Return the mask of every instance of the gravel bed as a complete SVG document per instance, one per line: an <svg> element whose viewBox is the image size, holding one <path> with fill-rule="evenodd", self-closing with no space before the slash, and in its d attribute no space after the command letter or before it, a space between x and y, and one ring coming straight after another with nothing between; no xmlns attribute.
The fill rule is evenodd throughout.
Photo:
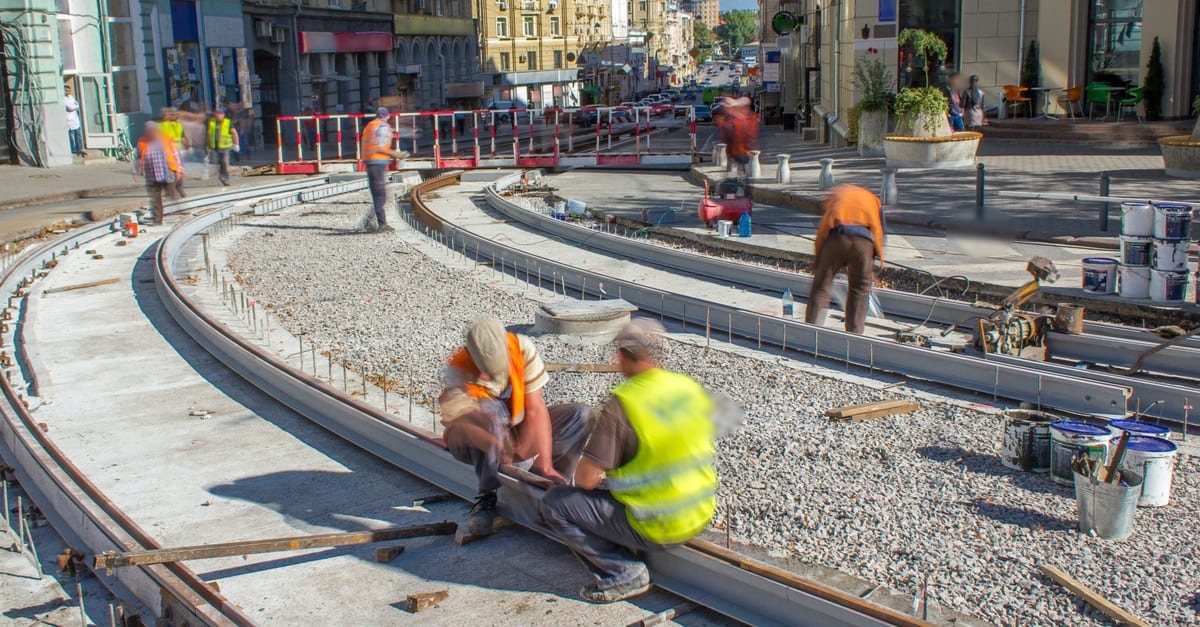
<svg viewBox="0 0 1200 627"><path fill-rule="evenodd" d="M1107 624L1105 617L1038 573L1038 564L1053 563L1152 624L1200 624L1200 570L1194 562L1200 540L1194 530L1200 518L1200 458L1180 452L1170 507L1138 510L1133 537L1116 543L1078 535L1073 492L1052 484L1047 476L1012 472L999 464L1000 422L996 415L926 399L918 413L854 424L830 424L822 415L828 408L883 399L888 392L758 359L672 341L666 364L737 400L747 410L743 429L719 442L720 505L714 527L730 527L733 539L912 593L927 580L930 598L939 604L1002 625ZM449 269L391 235L356 233L355 226L369 209L365 193L288 209L244 230L229 251L230 263L256 298L271 304L284 324L358 369L404 381L411 372L423 404L433 402L443 361L459 343L468 321L489 312L514 325L530 324L537 304L484 283L492 275ZM613 374L556 374L547 390L548 402L597 402L616 380ZM548 362L607 362L609 349L545 336L537 341Z"/></svg>

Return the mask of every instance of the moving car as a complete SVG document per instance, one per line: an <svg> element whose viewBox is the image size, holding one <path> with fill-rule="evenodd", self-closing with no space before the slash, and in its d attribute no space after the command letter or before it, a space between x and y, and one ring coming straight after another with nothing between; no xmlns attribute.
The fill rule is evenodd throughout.
<svg viewBox="0 0 1200 627"><path fill-rule="evenodd" d="M695 105L695 118L697 122L712 122L713 120L710 108L706 105Z"/></svg>

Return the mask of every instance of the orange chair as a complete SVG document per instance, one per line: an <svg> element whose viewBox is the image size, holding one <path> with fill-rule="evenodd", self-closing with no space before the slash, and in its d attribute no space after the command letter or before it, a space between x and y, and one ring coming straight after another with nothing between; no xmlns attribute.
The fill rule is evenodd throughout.
<svg viewBox="0 0 1200 627"><path fill-rule="evenodd" d="M1032 99L1021 95L1029 88L1013 85L1003 85L1005 104L1013 109L1014 116L1021 105L1025 105L1030 115L1032 115Z"/></svg>
<svg viewBox="0 0 1200 627"><path fill-rule="evenodd" d="M1082 105L1084 90L1084 86L1078 86L1063 90L1063 94L1057 98L1057 102L1060 107L1066 109L1073 120L1075 117L1075 108L1078 107L1080 115L1082 115Z"/></svg>

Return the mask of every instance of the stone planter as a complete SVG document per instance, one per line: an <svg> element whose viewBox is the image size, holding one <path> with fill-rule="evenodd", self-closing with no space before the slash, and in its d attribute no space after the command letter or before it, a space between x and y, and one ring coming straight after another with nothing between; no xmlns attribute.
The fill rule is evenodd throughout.
<svg viewBox="0 0 1200 627"><path fill-rule="evenodd" d="M857 149L860 156L878 157L884 155L883 137L887 132L889 117L887 111L861 112L858 119L857 138Z"/></svg>
<svg viewBox="0 0 1200 627"><path fill-rule="evenodd" d="M884 135L883 140L886 157L886 165L890 168L929 168L942 169L974 167L976 154L982 134L977 132L960 132L941 137L914 137L903 135Z"/></svg>
<svg viewBox="0 0 1200 627"><path fill-rule="evenodd" d="M1200 178L1200 119L1198 119L1192 135L1186 135L1163 137L1158 140L1164 161L1166 175L1193 178Z"/></svg>

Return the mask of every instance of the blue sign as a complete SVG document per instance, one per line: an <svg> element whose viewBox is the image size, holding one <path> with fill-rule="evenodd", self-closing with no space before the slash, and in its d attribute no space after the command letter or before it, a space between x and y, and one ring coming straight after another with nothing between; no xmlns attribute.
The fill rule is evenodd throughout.
<svg viewBox="0 0 1200 627"><path fill-rule="evenodd" d="M781 52L778 50L767 50L765 56L765 63L781 63Z"/></svg>
<svg viewBox="0 0 1200 627"><path fill-rule="evenodd" d="M878 22L895 22L897 19L897 0L879 0L878 11Z"/></svg>

